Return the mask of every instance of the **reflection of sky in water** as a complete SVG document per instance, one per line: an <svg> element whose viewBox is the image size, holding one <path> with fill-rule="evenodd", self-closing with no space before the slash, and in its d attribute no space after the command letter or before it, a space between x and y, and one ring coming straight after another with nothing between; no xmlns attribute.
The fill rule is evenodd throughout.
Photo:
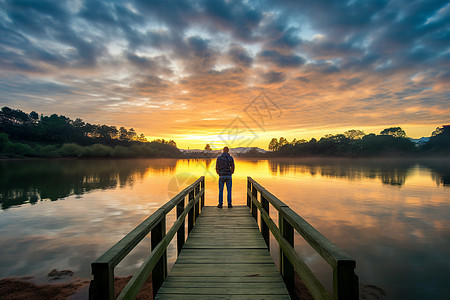
<svg viewBox="0 0 450 300"><path fill-rule="evenodd" d="M450 169L447 164L434 160L420 162L368 160L244 160L237 159L233 185L234 205L246 204L246 177L249 175L282 200L357 261L357 272L362 283L376 285L386 290L390 299L445 299L450 293L446 280L450 267L450 188L443 186ZM1 162L0 200L4 210L0 211L0 245L2 252L0 259L0 277L45 274L54 268L74 270L79 277L90 277L90 263L179 191L201 175L206 175L206 205L215 205L217 196L217 178L214 171L215 161L195 160L76 160L72 161L17 161ZM316 253L297 236L296 249L322 281L330 287L331 270ZM117 275L128 275L136 269L150 251L150 243L147 237L116 269ZM168 249L169 263L176 259L176 246L173 242ZM167 229L175 221L174 211L168 216ZM278 251L272 242L272 252L275 257Z"/></svg>

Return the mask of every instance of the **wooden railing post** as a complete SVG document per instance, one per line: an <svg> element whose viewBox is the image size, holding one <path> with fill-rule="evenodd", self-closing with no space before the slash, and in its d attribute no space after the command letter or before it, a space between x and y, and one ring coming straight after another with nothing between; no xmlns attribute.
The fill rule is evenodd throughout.
<svg viewBox="0 0 450 300"><path fill-rule="evenodd" d="M262 217L262 212L260 212L261 228L261 233L266 243L267 247L270 253L270 241L269 228L265 222ZM269 210L269 203L267 199L261 194L261 204L264 211L269 215L270 215Z"/></svg>
<svg viewBox="0 0 450 300"><path fill-rule="evenodd" d="M205 205L205 179L203 176L203 179L202 179L200 184L201 188L201 189L203 192L202 196L201 197L201 207L202 209Z"/></svg>
<svg viewBox="0 0 450 300"><path fill-rule="evenodd" d="M164 251L164 253L159 260L155 266L152 272L153 296L157 296L156 295L158 291L165 279L167 275L167 251ZM166 231L166 220L164 216L158 224L152 229L151 234L151 246L152 250L158 245L165 235Z"/></svg>
<svg viewBox="0 0 450 300"><path fill-rule="evenodd" d="M200 201L198 201L195 205L195 220L197 219L200 213ZM194 192L194 196L197 196L199 194L200 190L200 183L194 188L195 194ZM195 224L195 221L194 222Z"/></svg>
<svg viewBox="0 0 450 300"><path fill-rule="evenodd" d="M114 278L114 269L142 239L144 239L151 232L151 249L152 251L139 270L132 278L121 292L118 298L129 299L135 297L151 273L152 275L153 292L155 296L167 276L167 246L177 233L177 251L180 252L186 240L185 223L185 218L188 217L188 228L189 232L193 229L195 221L195 206L190 202L186 206L186 197L189 193L189 201L194 201L197 194L197 201L203 198L204 205L204 193L205 183L204 176L202 176L172 199L162 206L117 243L99 257L91 264L93 279L90 283L89 290L89 299L115 299ZM176 205L176 211L177 219L166 235L166 216ZM197 205L197 217L199 214L199 208ZM185 207L189 205L188 209Z"/></svg>
<svg viewBox="0 0 450 300"><path fill-rule="evenodd" d="M256 221L257 219L257 210L258 212L257 206L253 204L253 201L252 203L251 210L252 214L255 219ZM252 185L252 198L254 197L257 202L257 197L258 191L254 185Z"/></svg>
<svg viewBox="0 0 450 300"><path fill-rule="evenodd" d="M92 270L92 274L94 278L91 282L89 289L89 299L95 299L93 300L102 299L115 299L114 288L114 270L109 263L92 263L91 266Z"/></svg>
<svg viewBox="0 0 450 300"><path fill-rule="evenodd" d="M294 267L288 259L280 247L279 249L280 265L280 271L285 283L287 288L290 293L293 293L295 285L294 280ZM294 248L294 233L293 228L286 219L282 215L280 211L279 216L279 228L282 235L289 243Z"/></svg>
<svg viewBox="0 0 450 300"><path fill-rule="evenodd" d="M185 241L185 221L183 220L182 224L178 230L177 233L177 253L180 254L180 253ZM176 208L177 220L184 211L185 205L185 197L182 199L184 200L179 203L178 204Z"/></svg>
<svg viewBox="0 0 450 300"><path fill-rule="evenodd" d="M251 197L248 193L248 190L251 190L252 186L252 185L249 179L248 178L247 185L247 205L250 209L251 207L252 202Z"/></svg>
<svg viewBox="0 0 450 300"><path fill-rule="evenodd" d="M336 266L333 271L333 298L336 300L341 300L346 299L355 300L359 299L359 281L357 276L355 273L356 262L353 260L338 260Z"/></svg>
<svg viewBox="0 0 450 300"><path fill-rule="evenodd" d="M194 226L194 209L193 207L189 210L188 217L188 236ZM189 194L189 201L194 201L194 190L192 190Z"/></svg>

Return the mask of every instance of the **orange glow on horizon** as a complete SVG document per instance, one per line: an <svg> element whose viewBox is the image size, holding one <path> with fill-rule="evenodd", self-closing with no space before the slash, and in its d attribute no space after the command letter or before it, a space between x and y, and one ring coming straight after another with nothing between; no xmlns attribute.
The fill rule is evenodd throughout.
<svg viewBox="0 0 450 300"><path fill-rule="evenodd" d="M279 131L278 130L261 132L257 131L255 133L256 137L255 140L247 144L234 143L221 138L221 132L213 134L207 129L203 132L198 132L194 134L170 134L166 136L146 136L147 140L150 141L158 139L173 140L177 143L177 147L181 149L198 149L203 150L208 143L213 150L221 150L224 146L239 147L258 147L262 149L268 150L268 145L271 139L283 137L291 141L294 139L303 139L310 140L312 137L318 140L326 134L339 134L351 129L357 129L362 130L367 134L373 133L378 134L384 129L390 127L399 126L406 131L408 137L413 138L429 137L436 127L441 125L417 125L413 124L403 125L395 125L369 126L358 126L343 128L310 128Z"/></svg>

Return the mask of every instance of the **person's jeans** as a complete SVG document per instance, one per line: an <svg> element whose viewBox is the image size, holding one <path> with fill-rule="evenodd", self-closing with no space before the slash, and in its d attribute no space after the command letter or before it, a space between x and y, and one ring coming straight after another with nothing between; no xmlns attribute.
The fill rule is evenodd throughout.
<svg viewBox="0 0 450 300"><path fill-rule="evenodd" d="M232 176L230 175L228 176L220 176L219 179L219 205L223 205L223 195L224 185L226 182L227 190L227 199L228 205L231 205L232 201L231 197L232 191Z"/></svg>

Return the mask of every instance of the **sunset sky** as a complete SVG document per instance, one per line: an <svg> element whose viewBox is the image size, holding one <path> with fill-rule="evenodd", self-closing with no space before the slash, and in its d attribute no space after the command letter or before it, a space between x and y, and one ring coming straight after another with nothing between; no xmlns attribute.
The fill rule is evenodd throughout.
<svg viewBox="0 0 450 300"><path fill-rule="evenodd" d="M162 1L0 0L0 105L46 115L54 113L74 119L78 117L90 123L130 127L150 138L174 139L180 148L203 148L207 142L218 148L226 144L230 146L257 146L266 149L271 137L302 138L309 139L356 129L377 133L386 127L401 126L411 138L429 136L436 127L450 122L450 4L446 1L357 1L230 1L218 0L196 1Z"/></svg>

